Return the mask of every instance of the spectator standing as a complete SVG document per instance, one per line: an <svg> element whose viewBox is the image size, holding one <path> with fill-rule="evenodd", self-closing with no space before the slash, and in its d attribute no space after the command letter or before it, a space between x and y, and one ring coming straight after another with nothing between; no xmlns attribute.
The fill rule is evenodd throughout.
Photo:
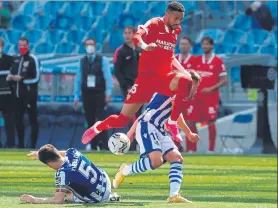
<svg viewBox="0 0 278 208"><path fill-rule="evenodd" d="M13 64L13 57L5 54L3 51L4 47L4 40L0 38L0 111L2 111L7 139L5 147L12 148L15 146L15 137L14 139L15 133L14 125L13 112L13 103L14 105L11 87L7 80L6 79L8 74L10 74L11 68ZM0 147L2 146L1 139L1 134L0 137Z"/></svg>
<svg viewBox="0 0 278 208"><path fill-rule="evenodd" d="M193 69L194 62L196 57L194 56L190 53L192 46L192 40L188 37L185 36L180 39L179 46L180 53L176 55L177 60L178 60L185 69ZM192 151L196 151L197 147L196 148L197 143L195 143L191 142L187 137L186 139L186 152ZM187 122L188 125L193 133L197 133L196 125L189 126L190 122ZM180 143L175 142L175 143L181 152L182 151L182 147ZM183 112L183 115L186 120L186 112Z"/></svg>
<svg viewBox="0 0 278 208"><path fill-rule="evenodd" d="M131 26L128 26L124 28L123 36L124 38L124 44L118 47L115 52L113 61L114 63L115 75L117 79L119 82L123 97L126 98L127 95L129 90L130 90L133 85L138 73L138 65L139 59L141 52L141 50L135 46L132 40L132 38L135 33L135 28ZM135 150L136 148L136 141L135 139L131 146L130 150ZM140 108L136 114L137 119L141 114L142 108Z"/></svg>
<svg viewBox="0 0 278 208"><path fill-rule="evenodd" d="M37 138L38 140L39 129L37 117L37 107L38 87L38 83L40 79L40 64L38 58L34 54L30 53L29 48L29 42L27 38L21 37L18 43L19 48L20 56L16 57L13 64L11 74L7 75L7 80L11 81L13 90L15 97L15 121L19 142L19 148L24 148L24 137L25 133L24 120L24 115L27 110L28 118L31 127L31 141L29 148L36 148Z"/></svg>
<svg viewBox="0 0 278 208"><path fill-rule="evenodd" d="M219 94L219 88L223 86L227 83L227 73L223 61L217 56L213 52L214 41L209 37L204 37L201 42L202 47L204 54L196 57L193 68L201 75L202 79L199 86L198 91L194 97L193 100L188 103L188 107L186 111L186 120L190 121L190 127L196 130L196 122L205 122L208 124L209 136L209 146L208 153L214 152L216 140L216 127L215 122L217 118L218 112L220 95ZM194 148L189 151L196 151Z"/></svg>
<svg viewBox="0 0 278 208"><path fill-rule="evenodd" d="M74 105L77 105L79 101L80 91L82 98L84 111L88 126L92 126L97 120L103 120L105 117L105 108L110 101L111 101L111 97L113 85L113 81L108 59L100 54L96 53L96 42L94 38L89 38L85 40L84 46L87 54L80 60L80 69L76 73L74 88ZM97 149L97 147L104 149L108 149L107 144L107 132L104 131L97 136L85 149Z"/></svg>

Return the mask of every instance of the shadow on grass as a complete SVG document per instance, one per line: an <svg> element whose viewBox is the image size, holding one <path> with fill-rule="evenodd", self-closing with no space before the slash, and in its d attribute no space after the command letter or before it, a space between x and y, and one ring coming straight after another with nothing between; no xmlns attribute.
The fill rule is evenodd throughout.
<svg viewBox="0 0 278 208"><path fill-rule="evenodd" d="M91 207L108 207L106 206L113 207L139 207L148 205L150 203L136 202L109 202L105 203L99 203L101 204L96 203L88 204L90 203L82 204L75 204L73 203L69 204L65 204L64 207L76 207L80 206Z"/></svg>

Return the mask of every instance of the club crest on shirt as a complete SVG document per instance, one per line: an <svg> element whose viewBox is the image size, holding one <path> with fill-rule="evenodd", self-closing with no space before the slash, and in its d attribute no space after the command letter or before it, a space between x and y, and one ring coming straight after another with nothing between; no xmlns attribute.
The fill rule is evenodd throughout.
<svg viewBox="0 0 278 208"><path fill-rule="evenodd" d="M191 66L191 64L187 64L187 68L190 68Z"/></svg>
<svg viewBox="0 0 278 208"><path fill-rule="evenodd" d="M210 64L209 69L213 69L214 67L215 66L211 65Z"/></svg>
<svg viewBox="0 0 278 208"><path fill-rule="evenodd" d="M29 66L29 61L24 61L23 64L24 69L25 68Z"/></svg>
<svg viewBox="0 0 278 208"><path fill-rule="evenodd" d="M132 57L130 56L128 56L127 55L126 60L128 60Z"/></svg>
<svg viewBox="0 0 278 208"><path fill-rule="evenodd" d="M200 65L197 65L197 68L200 68Z"/></svg>

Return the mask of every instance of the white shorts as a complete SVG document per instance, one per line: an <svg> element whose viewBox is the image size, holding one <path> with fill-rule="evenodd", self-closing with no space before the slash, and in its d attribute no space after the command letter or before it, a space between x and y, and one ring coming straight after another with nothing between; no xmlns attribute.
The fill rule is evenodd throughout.
<svg viewBox="0 0 278 208"><path fill-rule="evenodd" d="M171 137L167 135L166 136L161 133L154 125L148 122L144 122L142 121L138 123L136 130L136 139L140 147L140 157L144 157L150 153L154 151L160 151L163 155L167 155L166 154L174 149L178 149L174 143Z"/></svg>

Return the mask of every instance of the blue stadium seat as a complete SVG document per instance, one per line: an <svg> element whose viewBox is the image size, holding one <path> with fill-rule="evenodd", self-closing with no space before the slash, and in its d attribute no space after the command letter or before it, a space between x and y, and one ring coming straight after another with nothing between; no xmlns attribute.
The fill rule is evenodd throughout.
<svg viewBox="0 0 278 208"><path fill-rule="evenodd" d="M83 40L85 36L85 32L77 30L72 30L70 31L69 31L66 37L67 41L70 42L77 44L82 44Z"/></svg>
<svg viewBox="0 0 278 208"><path fill-rule="evenodd" d="M57 1L50 1L46 3L44 7L44 14L47 15L51 15L56 16L62 8L65 2Z"/></svg>
<svg viewBox="0 0 278 208"><path fill-rule="evenodd" d="M223 2L219 1L205 1L205 4L211 9L209 10L221 11L222 10L222 6L221 3Z"/></svg>
<svg viewBox="0 0 278 208"><path fill-rule="evenodd" d="M85 51L84 45L80 45L78 49L78 54L86 54L86 49Z"/></svg>
<svg viewBox="0 0 278 208"><path fill-rule="evenodd" d="M32 30L28 30L24 35L29 41L29 42L34 44L35 43L39 42L43 37L43 32L42 30L38 30L34 29Z"/></svg>
<svg viewBox="0 0 278 208"><path fill-rule="evenodd" d="M136 24L136 20L134 16L135 15L129 14L123 14L119 16L118 19L118 27L123 29L124 28L127 26L134 25Z"/></svg>
<svg viewBox="0 0 278 208"><path fill-rule="evenodd" d="M95 17L78 16L77 16L78 17L74 18L75 25L78 30L80 30L80 29L86 32L92 28L92 26L96 19Z"/></svg>
<svg viewBox="0 0 278 208"><path fill-rule="evenodd" d="M198 36L196 40L197 43L202 41L201 40L201 39L206 36L207 36L211 37L214 41L216 43L220 42L222 40L223 36L223 31L219 29L205 29L201 31Z"/></svg>
<svg viewBox="0 0 278 208"><path fill-rule="evenodd" d="M267 38L269 33L264 30L254 29L252 30L250 30L247 35L246 43L251 44L253 44L260 45L264 43L264 40L265 42Z"/></svg>
<svg viewBox="0 0 278 208"><path fill-rule="evenodd" d="M65 34L64 31L58 30L48 30L46 34L46 40L53 44L54 45L55 45L60 41L61 41Z"/></svg>
<svg viewBox="0 0 278 208"><path fill-rule="evenodd" d="M35 47L35 53L38 54L42 54L53 53L54 49L54 46L52 44L45 42L43 42L39 44Z"/></svg>
<svg viewBox="0 0 278 208"><path fill-rule="evenodd" d="M58 15L60 16L57 16L54 22L54 25L55 29L67 30L70 29L73 24L73 18L72 18L68 16Z"/></svg>
<svg viewBox="0 0 278 208"><path fill-rule="evenodd" d="M122 13L125 8L126 4L126 2L122 1L119 1L115 2L110 2L109 9L108 7L108 12L109 18L112 18L113 16L117 16L116 17L120 15ZM113 14L114 15L109 15L109 14Z"/></svg>
<svg viewBox="0 0 278 208"><path fill-rule="evenodd" d="M266 45L268 46L264 46L260 49L260 53L263 54L269 54L275 56L273 57L277 57L277 45Z"/></svg>
<svg viewBox="0 0 278 208"><path fill-rule="evenodd" d="M237 44L241 41L244 36L245 33L242 30L230 28L230 29L227 30L224 35L223 42L223 43L228 44Z"/></svg>
<svg viewBox="0 0 278 208"><path fill-rule="evenodd" d="M114 50L122 44L124 40L123 39L123 31L118 29L114 30L112 30L110 34L109 45L113 50Z"/></svg>
<svg viewBox="0 0 278 208"><path fill-rule="evenodd" d="M49 29L50 26L54 19L53 17L49 15L50 16L46 16L42 15L43 16L37 16L35 22L34 28L40 29L44 30Z"/></svg>
<svg viewBox="0 0 278 208"><path fill-rule="evenodd" d="M13 17L12 22L12 26L14 29L23 30L30 28L33 24L34 23L34 19L30 16L24 15L15 15L17 16Z"/></svg>
<svg viewBox="0 0 278 208"><path fill-rule="evenodd" d="M232 67L230 70L231 80L233 83L237 83L240 82L240 67Z"/></svg>
<svg viewBox="0 0 278 208"><path fill-rule="evenodd" d="M249 29L250 29L252 22L251 18L249 16L242 14L237 16L236 16L234 20L231 22L230 27L231 27L245 31Z"/></svg>
<svg viewBox="0 0 278 208"><path fill-rule="evenodd" d="M258 48L260 47L256 46L255 46L251 44L244 44L240 46L238 52L240 54L256 54L258 52Z"/></svg>
<svg viewBox="0 0 278 208"><path fill-rule="evenodd" d="M99 1L91 1L89 2L88 3L88 9L91 14L95 16L102 15L102 13L105 7L106 3L107 2Z"/></svg>
<svg viewBox="0 0 278 208"><path fill-rule="evenodd" d="M235 53L237 49L237 45L233 44L226 44L222 43L224 44L218 44L215 48L215 52L218 54L233 54Z"/></svg>
<svg viewBox="0 0 278 208"><path fill-rule="evenodd" d="M193 11L193 10L197 10L198 9L197 2L195 1L181 1L181 2L184 6L186 10L187 13Z"/></svg>
<svg viewBox="0 0 278 208"><path fill-rule="evenodd" d="M17 44L18 42L18 41L22 35L22 32L18 30L12 29L11 30L7 30L6 32L7 38L9 41L9 42L13 44Z"/></svg>
<svg viewBox="0 0 278 208"><path fill-rule="evenodd" d="M72 43L66 42L62 42L58 44L56 49L56 53L59 54L69 54L73 53L73 52L75 48L75 47Z"/></svg>
<svg viewBox="0 0 278 208"><path fill-rule="evenodd" d="M162 16L164 12L167 7L167 3L163 1L158 1L160 2L153 2L153 4L151 6L151 10L150 12L152 16Z"/></svg>
<svg viewBox="0 0 278 208"><path fill-rule="evenodd" d="M277 25L277 5L278 7L277 3L278 5L277 1L269 1L266 3L269 8L274 19Z"/></svg>
<svg viewBox="0 0 278 208"><path fill-rule="evenodd" d="M267 39L267 44L272 44L276 45L277 43L277 37L278 39L277 34L277 30L272 31L274 32L269 33L268 40Z"/></svg>
<svg viewBox="0 0 278 208"><path fill-rule="evenodd" d="M141 17L145 13L149 6L149 3L144 1L132 1L128 12L129 14L136 18L137 17Z"/></svg>
<svg viewBox="0 0 278 208"><path fill-rule="evenodd" d="M66 6L65 10L62 12L60 13L65 16L76 17L80 16L82 10L84 6L84 3L81 1L69 1Z"/></svg>
<svg viewBox="0 0 278 208"><path fill-rule="evenodd" d="M92 31L88 31L88 33L86 35L87 38L92 38L96 39L97 42L102 43L105 37L104 38L105 33L103 31L95 30L90 30Z"/></svg>
<svg viewBox="0 0 278 208"><path fill-rule="evenodd" d="M26 1L22 4L21 5L18 11L18 12L23 14L25 15L36 14L39 10L43 10L43 5L44 7L45 2L37 1Z"/></svg>
<svg viewBox="0 0 278 208"><path fill-rule="evenodd" d="M203 50L202 52L201 44L200 43L196 43L193 47L192 49L192 53L196 55L198 55L202 54Z"/></svg>

